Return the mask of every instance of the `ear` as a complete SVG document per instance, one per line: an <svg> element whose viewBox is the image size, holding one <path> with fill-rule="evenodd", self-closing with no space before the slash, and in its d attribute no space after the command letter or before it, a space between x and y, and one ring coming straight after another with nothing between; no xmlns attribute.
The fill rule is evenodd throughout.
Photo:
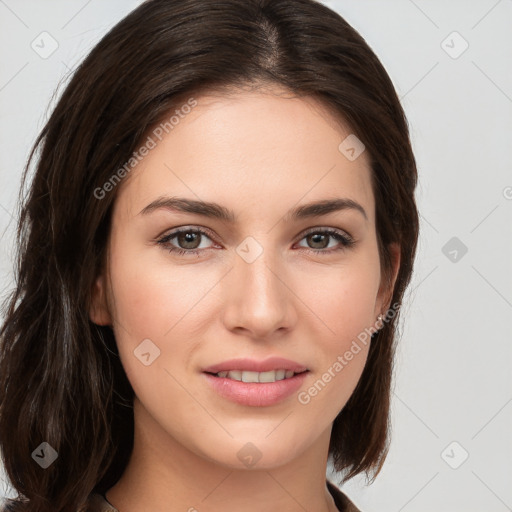
<svg viewBox="0 0 512 512"><path fill-rule="evenodd" d="M375 318L380 314L385 315L386 312L390 307L394 288L400 266L401 257L400 250L400 246L396 243L392 243L388 245L391 257L392 268L390 277L388 281L381 282L376 303Z"/></svg>
<svg viewBox="0 0 512 512"><path fill-rule="evenodd" d="M98 325L112 325L111 317L106 297L106 285L104 275L100 274L97 278L92 287L91 302L89 312L90 321Z"/></svg>

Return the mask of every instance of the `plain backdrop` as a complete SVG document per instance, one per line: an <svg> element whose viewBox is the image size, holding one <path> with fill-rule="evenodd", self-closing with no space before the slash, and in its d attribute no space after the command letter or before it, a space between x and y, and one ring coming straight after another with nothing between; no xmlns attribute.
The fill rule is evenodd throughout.
<svg viewBox="0 0 512 512"><path fill-rule="evenodd" d="M512 118L512 0L335 0L323 2L346 18L362 35L378 55L393 80L408 117L420 175L417 198L421 216L420 240L413 280L402 306L402 334L398 349L392 407L393 438L387 462L373 485L367 486L363 477L350 481L342 488L364 512L501 512L512 509L512 337L509 330L512 318L512 176L511 154ZM95 43L118 21L141 2L131 0L0 0L0 235L0 290L3 298L12 285L13 244L12 237L20 176L29 150L56 100L51 98L60 82L59 96L71 72ZM59 46L47 57L32 48L44 36L48 52L54 39ZM13 495L5 476L0 494Z"/></svg>

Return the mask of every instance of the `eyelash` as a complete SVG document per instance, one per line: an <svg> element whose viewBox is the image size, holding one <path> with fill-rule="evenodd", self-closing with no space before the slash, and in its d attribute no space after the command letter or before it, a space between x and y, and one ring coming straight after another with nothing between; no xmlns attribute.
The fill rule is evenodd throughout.
<svg viewBox="0 0 512 512"><path fill-rule="evenodd" d="M349 236L331 228L320 229L318 228L313 228L303 234L302 238L299 241L312 234L321 234L328 235L340 242L340 246L333 249L323 249L303 248L316 254L323 253L331 253L350 248L355 244L355 240ZM200 228L186 228L182 229L178 229L166 235L157 241L157 243L165 247L170 253L174 253L180 255L198 255L201 251L208 250L206 249L181 249L168 244L170 240L171 240L181 233L198 233L205 236L210 239L212 238L209 232Z"/></svg>

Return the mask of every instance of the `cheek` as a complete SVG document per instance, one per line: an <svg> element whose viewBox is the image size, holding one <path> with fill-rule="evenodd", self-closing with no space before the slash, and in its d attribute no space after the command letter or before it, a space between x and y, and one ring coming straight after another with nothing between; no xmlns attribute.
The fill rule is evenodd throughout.
<svg viewBox="0 0 512 512"><path fill-rule="evenodd" d="M118 264L112 274L112 291L115 298L115 319L122 332L122 340L128 332L132 342L140 341L145 338L160 338L166 329L170 328L172 320L171 312L179 306L179 302L172 290L176 289L171 284L167 285L157 271L148 269L141 272L139 267L133 262L122 261Z"/></svg>
<svg viewBox="0 0 512 512"><path fill-rule="evenodd" d="M356 263L340 268L336 271L331 268L322 273L317 273L314 280L315 286L302 286L299 293L301 298L310 308L312 312L311 322L317 324L313 336L316 345L317 365L315 376L299 400L302 404L314 403L333 418L338 414L350 397L358 382L365 366L370 345L370 328L375 324L374 313L375 302L380 276L378 261L371 257L367 260L361 259Z"/></svg>
<svg viewBox="0 0 512 512"><path fill-rule="evenodd" d="M315 286L311 286L310 280L302 285L299 292L300 296L309 307L312 313L324 326L324 342L333 349L341 350L367 328L373 326L376 320L374 311L380 276L377 263L363 261L349 265L344 268L335 269L331 268L322 273L317 273L314 277Z"/></svg>
<svg viewBox="0 0 512 512"><path fill-rule="evenodd" d="M174 329L178 329L183 322L187 323L187 315L206 294L215 281L213 276L204 275L204 279L198 279L192 268L181 267L175 268L164 262L155 263L142 256L138 257L135 251L127 251L131 258L113 258L112 271L112 292L115 298L114 307L117 321L121 328L125 327L124 331L128 331L133 342L139 342L145 338L152 338L162 341L171 336Z"/></svg>
<svg viewBox="0 0 512 512"><path fill-rule="evenodd" d="M112 293L115 298L115 337L122 365L136 396L156 415L171 416L173 411L179 406L183 391L178 383L183 381L181 375L177 374L173 361L186 359L187 343L180 343L179 330L187 319L186 315L194 298L183 289L183 283L177 280L178 273L169 272L163 267L147 264L128 251L132 258L117 258L111 267L112 283Z"/></svg>
<svg viewBox="0 0 512 512"><path fill-rule="evenodd" d="M203 328L204 318L211 320L213 315L203 313L209 292L219 279L218 272L202 273L200 279L194 266L172 266L165 260L166 255L159 256L157 261L148 261L148 257L135 249L117 252L114 247L111 252L111 294L116 298L113 302L115 325L115 336L122 363L134 389L146 387L159 389L173 381L164 370L181 373L187 365L194 348L201 338L197 333ZM148 352L150 361L157 354L150 366L145 366L137 356ZM129 258L122 256L129 253Z"/></svg>

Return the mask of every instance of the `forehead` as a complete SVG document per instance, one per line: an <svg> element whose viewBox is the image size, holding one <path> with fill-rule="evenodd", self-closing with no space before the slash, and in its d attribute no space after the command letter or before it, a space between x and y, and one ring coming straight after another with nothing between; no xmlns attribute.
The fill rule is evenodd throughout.
<svg viewBox="0 0 512 512"><path fill-rule="evenodd" d="M356 160L351 161L340 151L339 145L351 132L350 127L313 97L294 97L283 89L268 89L263 91L242 91L205 94L194 98L194 107L168 113L168 121L173 116L173 123L161 123L146 134L155 141L155 147L136 165L129 178L122 185L117 201L124 203L131 216L136 215L156 194L179 195L225 203L235 210L263 209L266 202L281 202L284 206L326 197L345 196L364 204L369 216L373 217L373 194L371 188L371 172L367 155L364 151Z"/></svg>

